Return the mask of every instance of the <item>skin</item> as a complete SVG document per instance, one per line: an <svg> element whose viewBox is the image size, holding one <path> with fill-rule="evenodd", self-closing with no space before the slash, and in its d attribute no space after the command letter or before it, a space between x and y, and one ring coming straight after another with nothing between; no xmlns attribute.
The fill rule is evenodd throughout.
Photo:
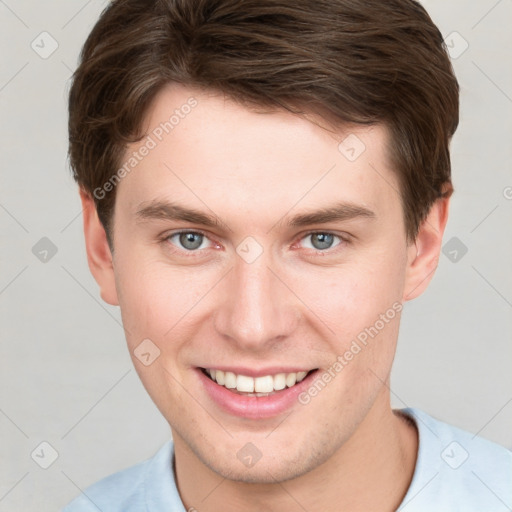
<svg viewBox="0 0 512 512"><path fill-rule="evenodd" d="M418 443L416 429L390 408L389 378L397 341L400 313L395 316L307 406L297 402L284 414L265 420L243 419L223 411L205 394L194 369L198 367L241 366L260 368L279 365L326 369L349 348L355 337L394 305L415 298L425 290L437 265L448 212L448 198L436 201L413 243L407 241L397 178L387 163L387 131L383 126L345 128L333 134L307 119L281 111L257 112L214 93L171 84L155 97L144 123L149 133L192 96L199 104L118 184L113 226L114 243L112 253L90 196L83 192L84 228L89 266L107 303L120 306L130 354L145 388L171 426L175 447L175 475L185 507L208 511L314 510L335 511L395 510L406 493L414 471ZM169 200L217 217L223 223L216 227L168 219L140 219L136 212L154 200ZM287 218L341 201L371 210L375 215L297 227L286 226ZM352 132L363 141L367 149L352 163L338 149L339 142ZM153 364L145 367L134 355L135 348L147 337L162 351ZM179 236L164 239L180 229L205 232L202 245L194 252L181 245ZM253 263L246 263L235 249L249 235L261 245L263 252ZM237 459L237 452L250 441L263 455L250 469ZM318 241L307 234L313 230L335 234L330 248L319 250ZM128 147L127 155L141 147L140 143Z"/></svg>

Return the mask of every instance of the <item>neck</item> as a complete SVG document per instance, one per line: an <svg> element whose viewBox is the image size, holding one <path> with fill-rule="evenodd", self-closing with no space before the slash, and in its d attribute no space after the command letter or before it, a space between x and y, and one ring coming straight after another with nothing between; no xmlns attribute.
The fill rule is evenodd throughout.
<svg viewBox="0 0 512 512"><path fill-rule="evenodd" d="M173 432L175 448L176 479L180 494L187 510L235 512L241 510L257 512L261 510L287 512L310 510L361 512L370 510L395 511L405 495L412 479L416 462L418 440L416 428L400 415L393 412L389 404L389 391L385 388L382 396L376 401L363 421L348 441L335 452L328 460L308 473L293 479L272 484L255 484L233 481L223 478L204 465L189 448L180 436Z"/></svg>

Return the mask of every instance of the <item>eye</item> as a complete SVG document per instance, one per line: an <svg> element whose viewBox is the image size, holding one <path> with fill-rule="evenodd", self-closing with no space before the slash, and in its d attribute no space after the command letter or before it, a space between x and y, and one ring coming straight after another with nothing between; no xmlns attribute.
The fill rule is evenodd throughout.
<svg viewBox="0 0 512 512"><path fill-rule="evenodd" d="M307 234L302 240L308 241L306 240L310 239L311 241L308 247L307 243L305 248L309 248L318 251L324 252L334 246L335 247L344 241L341 237L328 232L313 232ZM339 240L338 244L334 244L335 239Z"/></svg>
<svg viewBox="0 0 512 512"><path fill-rule="evenodd" d="M194 252L199 249L207 247L201 247L204 242L208 240L206 236L202 233L194 231L182 231L171 234L164 239L175 245L179 248L190 252ZM177 241L175 243L173 239Z"/></svg>

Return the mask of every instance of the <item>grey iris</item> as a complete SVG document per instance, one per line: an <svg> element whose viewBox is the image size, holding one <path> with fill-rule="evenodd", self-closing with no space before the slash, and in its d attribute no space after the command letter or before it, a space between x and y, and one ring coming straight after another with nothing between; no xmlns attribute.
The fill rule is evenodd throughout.
<svg viewBox="0 0 512 512"><path fill-rule="evenodd" d="M312 233L311 236L312 244L315 248L319 250L324 249L328 249L332 245L333 241L333 235L328 233ZM317 243L316 245L315 240Z"/></svg>
<svg viewBox="0 0 512 512"><path fill-rule="evenodd" d="M197 249L201 245L202 241L203 235L199 233L181 233L179 237L180 242L184 248L191 250Z"/></svg>

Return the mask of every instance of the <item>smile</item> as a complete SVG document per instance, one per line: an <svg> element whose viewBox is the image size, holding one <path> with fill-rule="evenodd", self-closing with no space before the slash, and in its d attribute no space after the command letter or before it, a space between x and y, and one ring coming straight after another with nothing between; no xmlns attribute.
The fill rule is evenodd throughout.
<svg viewBox="0 0 512 512"><path fill-rule="evenodd" d="M292 387L301 382L310 372L306 371L283 373L253 377L228 371L224 371L217 369L201 369L212 380L218 384L236 393L243 394L247 396L267 396L281 390Z"/></svg>
<svg viewBox="0 0 512 512"><path fill-rule="evenodd" d="M300 367L296 368L287 368L279 367L256 370L250 367L238 368L212 368L196 367L195 372L205 392L205 396L211 401L212 406L230 415L251 420L263 420L275 417L286 412L295 407L304 407L298 400L298 396L312 384L320 369L306 370Z"/></svg>

